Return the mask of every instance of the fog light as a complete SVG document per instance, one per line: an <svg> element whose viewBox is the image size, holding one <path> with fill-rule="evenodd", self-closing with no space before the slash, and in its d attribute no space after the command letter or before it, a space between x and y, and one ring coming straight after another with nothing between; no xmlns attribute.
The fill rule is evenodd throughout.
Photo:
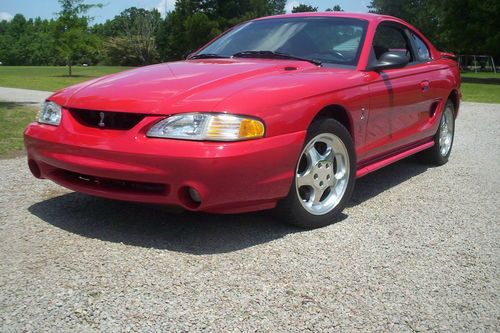
<svg viewBox="0 0 500 333"><path fill-rule="evenodd" d="M190 197L192 201L199 204L200 202L201 204L201 197L198 191L195 189L191 187L190 186L188 192Z"/></svg>

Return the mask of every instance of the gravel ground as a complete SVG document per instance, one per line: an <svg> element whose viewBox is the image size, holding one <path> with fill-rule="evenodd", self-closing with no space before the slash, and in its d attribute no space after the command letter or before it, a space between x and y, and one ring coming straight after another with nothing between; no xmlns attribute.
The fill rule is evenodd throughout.
<svg viewBox="0 0 500 333"><path fill-rule="evenodd" d="M410 158L365 177L358 182L352 202L341 222L319 230L303 231L274 221L265 213L228 216L183 213L175 214L156 208L106 200L69 192L47 181L38 181L30 176L23 158L0 161L0 331L146 332L151 331L257 331L266 332L317 331L414 331L491 332L500 331L500 304L499 151L500 105L464 103L457 125L457 137L450 162L441 168L430 168Z"/></svg>

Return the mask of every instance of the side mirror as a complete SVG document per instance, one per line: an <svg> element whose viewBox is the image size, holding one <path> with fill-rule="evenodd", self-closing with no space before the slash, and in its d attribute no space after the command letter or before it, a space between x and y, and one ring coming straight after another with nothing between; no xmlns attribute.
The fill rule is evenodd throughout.
<svg viewBox="0 0 500 333"><path fill-rule="evenodd" d="M382 70L400 68L405 67L409 62L407 55L401 52L396 52L390 51L382 54L379 60L372 65L368 67L368 70L378 71Z"/></svg>

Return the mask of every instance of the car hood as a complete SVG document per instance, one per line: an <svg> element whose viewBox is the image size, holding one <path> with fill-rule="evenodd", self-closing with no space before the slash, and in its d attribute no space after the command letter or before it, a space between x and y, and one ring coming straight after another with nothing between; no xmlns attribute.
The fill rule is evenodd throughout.
<svg viewBox="0 0 500 333"><path fill-rule="evenodd" d="M50 99L69 108L128 112L154 114L169 114L181 112L189 106L189 111L212 111L218 103L248 85L248 81L256 80L271 76L288 75L292 72L298 72L317 69L315 65L302 61L289 60L247 59L214 59L210 60L182 61L143 67L107 76L70 87L54 94Z"/></svg>

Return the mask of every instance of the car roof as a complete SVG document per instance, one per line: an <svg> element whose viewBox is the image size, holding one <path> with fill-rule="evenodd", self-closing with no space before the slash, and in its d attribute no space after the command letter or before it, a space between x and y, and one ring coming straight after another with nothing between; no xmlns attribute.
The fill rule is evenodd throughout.
<svg viewBox="0 0 500 333"><path fill-rule="evenodd" d="M403 23L407 23L399 19L392 16L369 13L346 12L336 11L329 11L327 12L306 12L286 14L277 15L264 17L255 19L256 20L261 20L275 18L281 18L304 17L336 17L349 18L360 19L368 21L373 21L390 20L397 21Z"/></svg>

